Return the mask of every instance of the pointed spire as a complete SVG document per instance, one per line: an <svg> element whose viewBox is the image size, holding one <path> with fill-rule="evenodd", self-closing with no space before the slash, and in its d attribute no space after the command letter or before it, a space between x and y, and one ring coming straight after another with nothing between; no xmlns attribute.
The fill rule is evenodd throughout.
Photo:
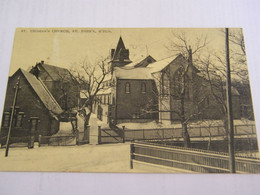
<svg viewBox="0 0 260 195"><path fill-rule="evenodd" d="M124 43L121 36L120 36L116 49L117 50L114 50L112 55L112 59L116 60L120 58L120 53L121 53L126 50Z"/></svg>
<svg viewBox="0 0 260 195"><path fill-rule="evenodd" d="M120 36L117 46L116 51L120 51L118 50L123 49L125 50L126 49L123 41L121 36Z"/></svg>
<svg viewBox="0 0 260 195"><path fill-rule="evenodd" d="M116 67L121 67L132 62L129 58L129 51L125 46L122 37L120 36L116 49L111 49L111 69L113 72L113 68Z"/></svg>

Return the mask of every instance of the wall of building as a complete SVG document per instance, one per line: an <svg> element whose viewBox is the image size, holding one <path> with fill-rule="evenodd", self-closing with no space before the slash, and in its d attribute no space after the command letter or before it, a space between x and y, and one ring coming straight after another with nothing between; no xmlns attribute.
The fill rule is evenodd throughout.
<svg viewBox="0 0 260 195"><path fill-rule="evenodd" d="M74 84L72 80L68 80L70 81L63 79L54 81L44 69L40 72L39 77L43 82L56 100L58 102L62 109L69 109L77 107L79 95L79 91L78 86L77 84Z"/></svg>
<svg viewBox="0 0 260 195"><path fill-rule="evenodd" d="M15 127L12 129L11 136L25 136L29 134L29 128L30 122L29 124L30 117L38 117L40 120L38 127L39 134L46 135L50 135L56 133L59 129L59 122L51 117L49 112L40 100L29 84L27 80L23 77L22 73L18 72L15 76L9 79L8 84L5 103L4 108L4 112L9 112L12 105L15 91L14 87L17 82L18 76L21 76L20 83L20 88L18 93L16 107L19 107L19 112L24 112L24 116L22 120L22 127ZM8 128L2 126L1 131L3 135L7 134Z"/></svg>
<svg viewBox="0 0 260 195"><path fill-rule="evenodd" d="M139 118L148 119L153 119L157 120L158 118L158 113L148 113L148 110L153 110L158 111L158 101L157 97L155 84L153 80L140 80L118 79L117 82L116 106L116 115L117 119L141 119ZM141 87L143 82L144 85L145 83L146 88L146 92L142 93ZM130 89L128 94L126 91L126 84L129 83L130 85Z"/></svg>

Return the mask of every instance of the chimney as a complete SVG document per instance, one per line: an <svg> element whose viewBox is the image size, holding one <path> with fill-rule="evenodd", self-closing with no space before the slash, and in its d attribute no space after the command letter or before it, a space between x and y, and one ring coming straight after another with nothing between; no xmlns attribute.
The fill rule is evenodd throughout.
<svg viewBox="0 0 260 195"><path fill-rule="evenodd" d="M44 61L42 59L41 64L44 64Z"/></svg>

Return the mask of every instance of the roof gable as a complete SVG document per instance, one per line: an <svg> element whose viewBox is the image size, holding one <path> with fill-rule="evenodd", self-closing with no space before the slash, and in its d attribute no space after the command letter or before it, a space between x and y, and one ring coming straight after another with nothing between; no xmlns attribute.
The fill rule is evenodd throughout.
<svg viewBox="0 0 260 195"><path fill-rule="evenodd" d="M19 71L20 70L28 82L39 98L48 110L52 113L57 114L61 114L63 111L50 92L41 80L39 80L32 74L22 69L17 70Z"/></svg>
<svg viewBox="0 0 260 195"><path fill-rule="evenodd" d="M69 80L71 79L71 75L69 71L68 70L68 69L55 66L42 63L41 63L37 65L40 70L41 71L45 70L52 79L54 81L65 80Z"/></svg>
<svg viewBox="0 0 260 195"><path fill-rule="evenodd" d="M136 67L134 68L141 67L146 67L150 64L156 62L156 61L152 56L148 55L147 57L143 58L142 59L131 63L125 66L126 67Z"/></svg>

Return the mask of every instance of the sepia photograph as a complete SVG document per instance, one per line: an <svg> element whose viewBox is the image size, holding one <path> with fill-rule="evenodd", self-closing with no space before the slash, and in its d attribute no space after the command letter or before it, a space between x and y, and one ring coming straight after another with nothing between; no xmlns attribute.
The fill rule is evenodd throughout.
<svg viewBox="0 0 260 195"><path fill-rule="evenodd" d="M15 34L7 88L3 109L0 136L0 171L39 172L80 172L145 173L260 173L260 159L246 55L246 45L242 28L17 28Z"/></svg>

